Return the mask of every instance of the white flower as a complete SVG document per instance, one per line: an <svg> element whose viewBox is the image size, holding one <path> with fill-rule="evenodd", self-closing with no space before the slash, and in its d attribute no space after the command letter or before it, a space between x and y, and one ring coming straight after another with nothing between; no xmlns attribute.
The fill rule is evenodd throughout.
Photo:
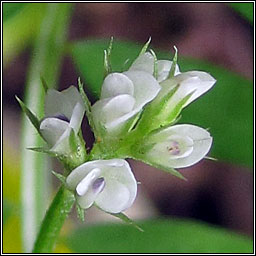
<svg viewBox="0 0 256 256"><path fill-rule="evenodd" d="M147 152L145 157L151 162L164 166L172 168L182 168L190 166L198 162L209 152L212 142L212 138L209 133L204 129L193 125L185 124L178 125L172 126L152 135L148 139L146 143L153 144L153 147Z"/></svg>
<svg viewBox="0 0 256 256"><path fill-rule="evenodd" d="M141 111L144 106L149 102L155 98L159 91L160 87L158 83L154 77L150 74L146 72L142 71L128 71L123 73L112 73L107 76L103 82L100 100L95 103L92 108L92 114L97 127L102 126L109 131L113 130L117 130L131 118Z"/></svg>
<svg viewBox="0 0 256 256"><path fill-rule="evenodd" d="M138 70L147 72L153 75L154 69L154 58L152 54L148 52L145 53L141 55L134 61L129 70L132 71ZM157 77L157 81L160 83L168 78L172 65L173 62L168 60L157 60L156 62L158 74ZM178 65L176 65L174 75L175 76L179 74L180 74L179 68Z"/></svg>
<svg viewBox="0 0 256 256"><path fill-rule="evenodd" d="M76 190L77 203L84 209L86 209L93 205L93 203L106 212L117 213L124 211L132 205L135 199L137 192L137 183L128 163L124 160L120 159L113 159L109 160L98 160L87 162L74 169L68 177L67 176L66 183L71 190Z"/></svg>
<svg viewBox="0 0 256 256"><path fill-rule="evenodd" d="M191 94L188 100L183 104L183 108L199 97L210 89L217 81L209 74L205 72L201 71L189 71L187 72L181 73L177 75L170 79L165 80L161 83L162 89L159 94L159 98L165 95L178 85L178 89L170 99L171 104L168 106L171 108L175 107L179 102L187 96Z"/></svg>
<svg viewBox="0 0 256 256"><path fill-rule="evenodd" d="M141 123L142 128L147 127L149 131L169 124L175 121L181 110L203 94L212 88L216 81L210 74L200 71L191 71L180 73L178 66L176 65L176 69L173 77L168 77L173 63L167 60L160 60L156 62L158 73L158 81L161 85L161 89L157 96L149 105L141 117L139 127ZM151 74L153 74L154 66L154 58L152 54L147 52L137 58L130 68L130 70L142 70Z"/></svg>
<svg viewBox="0 0 256 256"><path fill-rule="evenodd" d="M193 94L183 107L187 106L190 103L210 89L214 85L216 81L211 75L205 72L199 71L190 71L181 73L177 64L175 68L174 77L172 78L168 78L172 65L173 61L163 60L159 60L156 62L158 73L157 81L161 84L162 88L161 92L159 93L158 98L170 91L173 87L179 84L179 88L172 99L173 103L173 106L188 95L193 92ZM153 75L154 67L154 58L152 54L148 52L144 53L146 54L141 55L134 61L129 70L138 70L147 72Z"/></svg>
<svg viewBox="0 0 256 256"><path fill-rule="evenodd" d="M60 153L69 153L70 150L69 145L69 141L68 139L72 129L73 129L76 135L79 131L85 110L83 101L77 89L73 85L67 89L61 92L51 89L48 90L46 95L45 102L45 117L41 122L40 126L40 130L44 138L50 146L52 151Z"/></svg>

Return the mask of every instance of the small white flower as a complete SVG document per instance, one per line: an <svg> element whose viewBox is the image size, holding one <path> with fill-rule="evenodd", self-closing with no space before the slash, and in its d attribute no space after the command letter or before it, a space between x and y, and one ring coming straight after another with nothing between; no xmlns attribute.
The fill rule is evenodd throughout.
<svg viewBox="0 0 256 256"><path fill-rule="evenodd" d="M179 85L178 89L175 93L171 98L169 107L172 108L176 106L180 101L190 94L192 94L182 107L184 108L186 106L206 92L216 83L216 80L209 74L205 72L201 71L189 71L187 72L181 73L177 75L170 79L165 80L161 83L162 89L160 93L159 94L159 98L166 94L176 86Z"/></svg>
<svg viewBox="0 0 256 256"><path fill-rule="evenodd" d="M190 71L181 73L177 64L176 63L176 67L173 78L168 78L172 65L173 61L163 60L159 60L156 62L158 73L157 81L161 84L162 88L160 93L158 94L158 98L170 91L173 87L179 84L179 88L172 99L171 99L173 103L172 106L173 107L182 99L191 93L194 92L193 94L183 107L187 106L190 103L210 89L214 85L216 81L211 75L205 72L199 71ZM154 67L154 58L152 54L147 52L141 55L134 61L129 70L138 70L147 72L153 75Z"/></svg>
<svg viewBox="0 0 256 256"><path fill-rule="evenodd" d="M141 55L134 61L129 70L132 71L138 70L139 71L144 71L149 73L152 75L153 75L154 69L154 58L152 54L148 52L145 53ZM156 62L158 73L157 77L157 81L160 83L168 78L172 65L173 62L168 60L157 60ZM175 76L179 74L180 74L179 68L177 64L176 65L174 75Z"/></svg>
<svg viewBox="0 0 256 256"><path fill-rule="evenodd" d="M146 157L150 162L158 164L164 166L172 168L181 168L188 167L198 162L209 152L212 142L212 138L209 132L202 128L193 125L185 124L178 125L172 126L152 135L148 138L147 143L154 144L152 148L146 153Z"/></svg>
<svg viewBox="0 0 256 256"><path fill-rule="evenodd" d="M117 130L131 118L135 116L147 103L154 99L160 90L160 86L154 77L150 74L146 72L142 71L128 71L123 73L112 73L107 76L103 82L100 100L95 103L92 108L92 113L96 126L103 126L109 131L113 130Z"/></svg>
<svg viewBox="0 0 256 256"><path fill-rule="evenodd" d="M81 97L77 89L73 85L67 89L61 92L51 89L48 90L45 99L45 117L41 122L40 126L40 130L44 138L47 142L51 148L51 150L60 153L69 153L70 150L69 145L69 141L68 139L72 128L77 135L81 125L85 110L83 102Z"/></svg>
<svg viewBox="0 0 256 256"><path fill-rule="evenodd" d="M134 202L137 192L137 183L128 163L124 160L120 159L113 159L109 160L98 160L87 162L74 169L68 177L67 176L66 182L69 188L76 191L77 202L83 209L87 209L95 203L98 207L107 212L114 213L119 213L130 207Z"/></svg>

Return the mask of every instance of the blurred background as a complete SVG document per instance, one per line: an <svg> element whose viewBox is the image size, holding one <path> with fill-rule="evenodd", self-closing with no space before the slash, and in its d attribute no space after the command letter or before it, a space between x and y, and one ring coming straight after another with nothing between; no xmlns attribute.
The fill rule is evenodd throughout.
<svg viewBox="0 0 256 256"><path fill-rule="evenodd" d="M225 69L236 73L246 81L253 79L253 40L254 32L253 23L229 4L219 3L78 3L73 5L73 12L68 31L68 41L99 39L109 39L113 35L115 44L115 40L131 41L142 46L151 36L152 40L151 48L171 52L174 44L178 49L179 56L206 61ZM187 181L180 180L172 175L148 166L140 162L129 160L138 181L140 181L138 196L134 206L126 212L133 220L155 218L186 218L205 222L225 228L252 238L254 230L253 197L254 187L252 169L252 164L239 164L228 161L216 161L204 160L193 167L181 170ZM9 252L20 252L21 248L19 207L20 209L20 153L21 131L21 111L14 94L24 100L24 92L28 74L29 64L33 54L33 42L40 27L41 17L45 8L40 4L35 9L35 17L24 21L31 34L27 37L15 38L15 31L9 34L4 44L8 42L17 41L15 50L4 48L3 91L3 144L4 156L3 160L4 212L4 251ZM82 75L70 56L66 54L62 61L58 88L63 89L72 84L77 84L77 78ZM76 219L75 212L65 226L63 235L79 226L104 221L113 221L114 219L92 207L86 214L86 221L83 225ZM6 7L4 2L3 7L4 28L3 37L7 36L7 22L26 11L27 6ZM90 146L93 138L85 121L83 125L83 132ZM59 184L57 180L52 177L52 198ZM59 248L59 252L72 250L62 244ZM240 149L251 155L252 149L245 148ZM228 130L231 123L223 122ZM91 101L95 100L94 96L90 93ZM61 170L59 164L55 163L57 169ZM85 89L87 81L84 76Z"/></svg>

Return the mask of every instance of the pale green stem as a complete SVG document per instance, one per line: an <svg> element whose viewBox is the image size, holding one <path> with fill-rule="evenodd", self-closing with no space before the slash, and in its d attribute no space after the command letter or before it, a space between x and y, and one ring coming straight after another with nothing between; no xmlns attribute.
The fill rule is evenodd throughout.
<svg viewBox="0 0 256 256"><path fill-rule="evenodd" d="M25 92L25 103L40 119L43 115L44 91L41 85L40 76L42 76L50 87L56 86L59 75L61 60L65 43L67 28L71 12L71 5L64 3L59 4L53 3L46 4L46 10L35 45L29 69ZM21 169L21 198L22 220L22 239L24 252L31 252L34 241L47 206L47 200L50 192L49 183L50 170L49 159L43 154L36 153L26 149L29 147L41 147L43 142L29 121L23 113L22 128L21 154L22 158Z"/></svg>

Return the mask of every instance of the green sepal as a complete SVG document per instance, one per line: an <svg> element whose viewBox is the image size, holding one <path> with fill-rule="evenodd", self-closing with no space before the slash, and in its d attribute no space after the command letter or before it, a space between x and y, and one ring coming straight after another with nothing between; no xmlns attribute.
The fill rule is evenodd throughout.
<svg viewBox="0 0 256 256"><path fill-rule="evenodd" d="M18 97L19 96L15 96L16 98L16 99L20 105L22 110L26 115L29 119L30 121L36 129L42 138L42 135L40 131L40 122L39 120L27 107Z"/></svg>
<svg viewBox="0 0 256 256"><path fill-rule="evenodd" d="M172 61L172 65L169 73L168 78L169 79L173 77L174 77L175 72L176 68L178 55L177 56L178 51L176 47L174 45L175 53Z"/></svg>
<svg viewBox="0 0 256 256"><path fill-rule="evenodd" d="M111 59L110 61L111 56L113 41L113 37L111 37L111 38L108 49L106 50L104 50L104 77L105 77L112 72Z"/></svg>
<svg viewBox="0 0 256 256"><path fill-rule="evenodd" d="M158 77L158 70L157 61L157 57L154 51L151 49L150 51L152 55L154 58L154 62L153 75L157 80Z"/></svg>
<svg viewBox="0 0 256 256"><path fill-rule="evenodd" d="M139 55L140 56L146 53L146 52L151 41L151 37L150 36L147 42L146 42L141 51Z"/></svg>
<svg viewBox="0 0 256 256"><path fill-rule="evenodd" d="M75 133L73 129L71 129L69 139L69 144L71 151L72 152L76 152L77 150L78 145L79 147L79 138Z"/></svg>
<svg viewBox="0 0 256 256"><path fill-rule="evenodd" d="M85 210L82 208L81 207L77 202L76 207L77 218L79 218L83 223L85 220Z"/></svg>
<svg viewBox="0 0 256 256"><path fill-rule="evenodd" d="M195 91L192 92L186 96L177 103L174 108L170 107L170 104L172 104L172 98L178 89L180 85L178 83L177 85L164 95L160 95L159 98L157 98L145 108L145 110L137 127L138 129L142 129L144 130L144 134L147 134L155 130L174 123L179 115L185 104L189 99Z"/></svg>
<svg viewBox="0 0 256 256"><path fill-rule="evenodd" d="M139 121L142 115L143 111L142 109L140 112L136 114L131 123L129 122L128 126L129 126L128 132L132 131L134 128L135 130L135 128Z"/></svg>
<svg viewBox="0 0 256 256"><path fill-rule="evenodd" d="M139 155L133 156L130 157L134 159L134 160L138 160L143 162L151 166L164 171L169 173L177 177L186 181L188 180L179 172L173 168L171 167L169 167L155 163L149 160L145 157L145 154L141 154L138 156Z"/></svg>
<svg viewBox="0 0 256 256"><path fill-rule="evenodd" d="M45 153L53 157L61 157L63 156L54 151L52 151L49 149L41 147L36 147L34 148L28 148L26 149L34 151L36 152Z"/></svg>
<svg viewBox="0 0 256 256"><path fill-rule="evenodd" d="M86 94L84 90L83 85L81 81L80 76L78 79L78 83L79 91L84 103L85 111L89 124L96 138L98 135L94 124L93 119L91 112L91 103Z"/></svg>
<svg viewBox="0 0 256 256"><path fill-rule="evenodd" d="M115 217L121 219L123 221L127 224L131 225L141 232L144 232L144 230L140 227L132 220L129 217L123 213L108 213Z"/></svg>
<svg viewBox="0 0 256 256"><path fill-rule="evenodd" d="M80 94L83 100L86 113L87 114L89 113L90 115L91 111L91 103L86 94L83 87L83 83L81 81L80 76L78 79L78 85Z"/></svg>
<svg viewBox="0 0 256 256"><path fill-rule="evenodd" d="M205 156L204 159L205 159L218 162L219 160L213 157L207 156Z"/></svg>
<svg viewBox="0 0 256 256"><path fill-rule="evenodd" d="M59 180L60 180L62 184L66 186L66 177L61 174L58 173L52 170L52 174Z"/></svg>

